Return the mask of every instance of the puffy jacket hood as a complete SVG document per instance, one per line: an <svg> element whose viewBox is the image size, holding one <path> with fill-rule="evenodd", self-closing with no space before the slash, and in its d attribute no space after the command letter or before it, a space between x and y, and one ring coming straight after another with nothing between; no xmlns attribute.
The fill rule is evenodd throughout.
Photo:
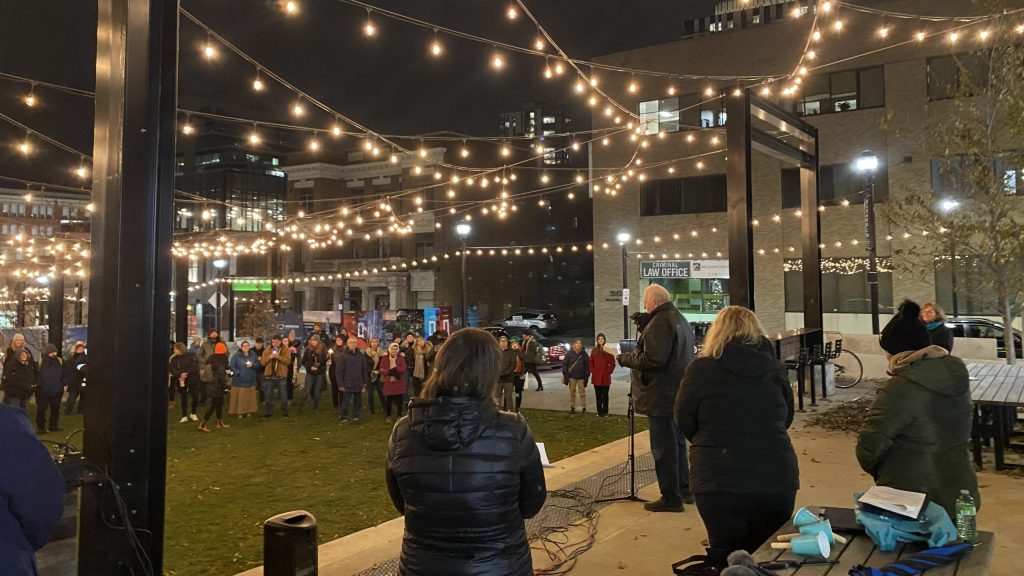
<svg viewBox="0 0 1024 576"><path fill-rule="evenodd" d="M774 349L770 341L764 338L755 344L748 344L737 338L730 341L725 345L720 361L722 366L729 372L737 376L745 378L752 378L761 377L779 368Z"/></svg>
<svg viewBox="0 0 1024 576"><path fill-rule="evenodd" d="M410 426L412 431L425 437L428 445L432 450L445 451L457 451L473 443L481 434L489 422L493 421L498 413L492 401L461 397L440 397L433 400L415 399L411 402L409 412Z"/></svg>
<svg viewBox="0 0 1024 576"><path fill-rule="evenodd" d="M961 359L951 356L947 350L936 345L914 351L907 351L890 357L888 370L891 375L905 379L943 396L959 396L968 391L970 384L969 375L965 365Z"/></svg>

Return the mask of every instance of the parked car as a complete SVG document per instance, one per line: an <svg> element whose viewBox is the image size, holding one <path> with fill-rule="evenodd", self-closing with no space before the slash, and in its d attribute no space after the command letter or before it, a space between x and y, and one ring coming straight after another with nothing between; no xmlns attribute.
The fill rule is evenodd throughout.
<svg viewBox="0 0 1024 576"><path fill-rule="evenodd" d="M571 343L564 342L560 339L544 336L536 330L529 328L492 326L483 328L497 338L504 336L510 339L516 339L521 342L524 335L529 333L541 344L545 362L540 368L547 368L560 367L566 354L571 347Z"/></svg>
<svg viewBox="0 0 1024 576"><path fill-rule="evenodd" d="M554 333L558 328L558 321L555 315L549 310L543 310L529 309L516 312L504 319L500 324L505 327L533 328L546 335Z"/></svg>
<svg viewBox="0 0 1024 576"><path fill-rule="evenodd" d="M1005 332L1002 324L985 318L952 318L947 320L946 324L950 329L955 337L980 338L995 338L998 357L1006 358ZM1022 336L1019 330L1013 329L1014 344L1017 358L1024 358L1024 351L1022 351Z"/></svg>

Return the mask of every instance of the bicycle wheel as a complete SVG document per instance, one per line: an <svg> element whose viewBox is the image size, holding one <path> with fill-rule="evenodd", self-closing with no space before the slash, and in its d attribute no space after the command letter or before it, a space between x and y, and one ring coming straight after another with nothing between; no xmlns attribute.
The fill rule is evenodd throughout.
<svg viewBox="0 0 1024 576"><path fill-rule="evenodd" d="M835 367L835 381L836 387L845 389L854 386L862 380L863 374L863 369L862 362L856 354L848 350L844 349L838 358L831 360Z"/></svg>

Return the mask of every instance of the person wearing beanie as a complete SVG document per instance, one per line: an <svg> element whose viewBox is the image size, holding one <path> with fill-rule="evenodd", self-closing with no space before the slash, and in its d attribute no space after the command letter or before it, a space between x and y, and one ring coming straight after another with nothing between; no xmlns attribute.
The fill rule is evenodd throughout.
<svg viewBox="0 0 1024 576"><path fill-rule="evenodd" d="M217 342L214 346L213 353L207 361L212 370L214 379L210 382L205 382L206 394L211 403L198 427L200 431L206 432L210 431L206 424L215 413L217 420L216 428L231 428L223 420L223 408L225 391L229 388L228 377L229 360L227 346L222 342Z"/></svg>
<svg viewBox="0 0 1024 576"><path fill-rule="evenodd" d="M973 404L970 396L968 371L962 360L949 354L945 348L932 344L918 304L908 300L899 306L898 312L882 331L879 344L887 352L889 380L881 385L857 442L856 455L863 470L872 475L877 485L924 493L955 519L955 501L961 490L968 489L980 509L981 502L976 475L969 457L968 443L971 431Z"/></svg>
<svg viewBox="0 0 1024 576"><path fill-rule="evenodd" d="M59 425L60 404L63 397L65 385L65 371L57 349L52 343L47 343L44 348L39 370L41 384L35 393L37 407L36 414L37 432L41 434L60 430ZM47 427L46 410L50 412L48 429Z"/></svg>
<svg viewBox="0 0 1024 576"><path fill-rule="evenodd" d="M605 350L606 342L606 337L602 332L596 335L596 344L589 357L589 367L595 392L598 417L605 417L608 413L609 391L611 383L611 376L615 368L615 355Z"/></svg>

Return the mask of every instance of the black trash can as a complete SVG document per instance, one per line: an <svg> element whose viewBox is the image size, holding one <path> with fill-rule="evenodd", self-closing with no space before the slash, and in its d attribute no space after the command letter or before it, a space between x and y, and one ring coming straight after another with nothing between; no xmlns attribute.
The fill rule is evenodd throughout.
<svg viewBox="0 0 1024 576"><path fill-rule="evenodd" d="M629 353L634 352L636 348L637 340L635 339L621 339L618 344L620 353Z"/></svg>
<svg viewBox="0 0 1024 576"><path fill-rule="evenodd" d="M299 510L278 515L265 521L264 526L264 576L316 576L318 572L317 523L313 515L305 511Z"/></svg>

